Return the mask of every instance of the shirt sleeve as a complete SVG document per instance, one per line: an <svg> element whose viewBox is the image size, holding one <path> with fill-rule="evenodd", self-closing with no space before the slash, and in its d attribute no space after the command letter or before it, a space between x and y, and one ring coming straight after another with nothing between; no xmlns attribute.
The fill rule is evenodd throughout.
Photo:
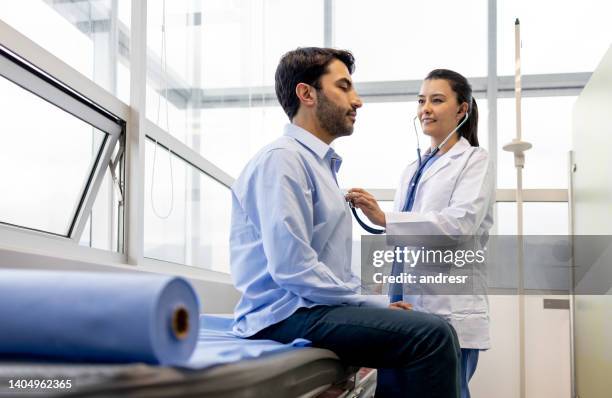
<svg viewBox="0 0 612 398"><path fill-rule="evenodd" d="M389 212L385 214L387 222L386 231L389 236L411 235L411 244L420 244L412 239L422 235L425 243L431 243L431 236L447 237L454 241L474 235L483 221L494 196L494 172L487 153L483 151L478 151L472 157L460 174L448 206L438 211L429 211L424 213L410 212ZM401 245L407 243L402 241L394 242L388 239L388 243Z"/></svg>
<svg viewBox="0 0 612 398"><path fill-rule="evenodd" d="M263 158L250 182L248 198L254 199L242 205L251 220L260 232L267 263L267 270L277 285L299 296L316 303L327 305L341 305L386 306L388 302L387 297L360 295L360 280L356 276L347 282L338 278L328 266L318 260L318 255L311 245L314 224L313 203L313 185L306 168L299 155L288 150L272 150Z"/></svg>

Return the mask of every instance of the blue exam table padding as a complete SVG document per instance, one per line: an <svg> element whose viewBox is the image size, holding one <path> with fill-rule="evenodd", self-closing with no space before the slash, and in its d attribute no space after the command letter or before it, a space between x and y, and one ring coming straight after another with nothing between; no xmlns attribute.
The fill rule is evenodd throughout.
<svg viewBox="0 0 612 398"><path fill-rule="evenodd" d="M296 348L311 346L310 341L303 339L297 339L288 344L283 344L270 340L252 340L235 337L231 332L232 318L213 315L200 315L200 327L199 336L195 351L187 364L179 366L186 368L201 369L221 364L236 362L245 359L250 359L292 350Z"/></svg>

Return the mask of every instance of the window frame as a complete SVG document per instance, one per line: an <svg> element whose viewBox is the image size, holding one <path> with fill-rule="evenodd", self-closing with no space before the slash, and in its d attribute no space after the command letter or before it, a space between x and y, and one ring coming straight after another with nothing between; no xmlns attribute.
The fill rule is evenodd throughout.
<svg viewBox="0 0 612 398"><path fill-rule="evenodd" d="M88 218L89 213L93 205L115 147L124 130L124 121L90 99L82 95L69 84L47 73L45 67L39 67L43 57L36 59L27 59L19 53L31 53L42 50L35 45L5 23L0 20L0 75L9 81L54 106L83 121L103 133L104 137L88 177L81 190L81 197L74 205L75 210L66 235L59 234L47 231L41 231L30 227L8 224L0 221L6 227L28 230L35 234L52 235L57 237L66 238L78 243Z"/></svg>

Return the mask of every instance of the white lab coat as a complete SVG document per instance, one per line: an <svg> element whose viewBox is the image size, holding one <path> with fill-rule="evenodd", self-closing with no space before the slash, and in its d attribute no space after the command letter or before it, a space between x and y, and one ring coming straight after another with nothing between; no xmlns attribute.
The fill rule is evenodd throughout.
<svg viewBox="0 0 612 398"><path fill-rule="evenodd" d="M493 223L493 209L495 189L495 176L487 151L479 147L472 147L466 139L462 137L457 143L430 166L424 173L417 187L412 212L401 212L407 197L408 184L418 166L417 160L410 164L403 173L399 187L396 192L393 212L386 213L386 231L389 244L396 245L392 235L433 235L455 237L477 237L478 244L484 245L488 239L488 232ZM406 299L414 304L414 310L437 314L447 319L455 327L462 348L490 349L489 328L489 309L487 295L482 295L425 295L413 296Z"/></svg>

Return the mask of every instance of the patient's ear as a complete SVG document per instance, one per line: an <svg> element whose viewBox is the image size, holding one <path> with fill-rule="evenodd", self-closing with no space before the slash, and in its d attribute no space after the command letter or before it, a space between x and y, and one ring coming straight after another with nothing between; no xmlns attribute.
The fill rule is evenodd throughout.
<svg viewBox="0 0 612 398"><path fill-rule="evenodd" d="M312 86L305 83L299 83L296 87L296 95L302 104L308 107L312 107L316 105L316 101L317 97L315 88Z"/></svg>

